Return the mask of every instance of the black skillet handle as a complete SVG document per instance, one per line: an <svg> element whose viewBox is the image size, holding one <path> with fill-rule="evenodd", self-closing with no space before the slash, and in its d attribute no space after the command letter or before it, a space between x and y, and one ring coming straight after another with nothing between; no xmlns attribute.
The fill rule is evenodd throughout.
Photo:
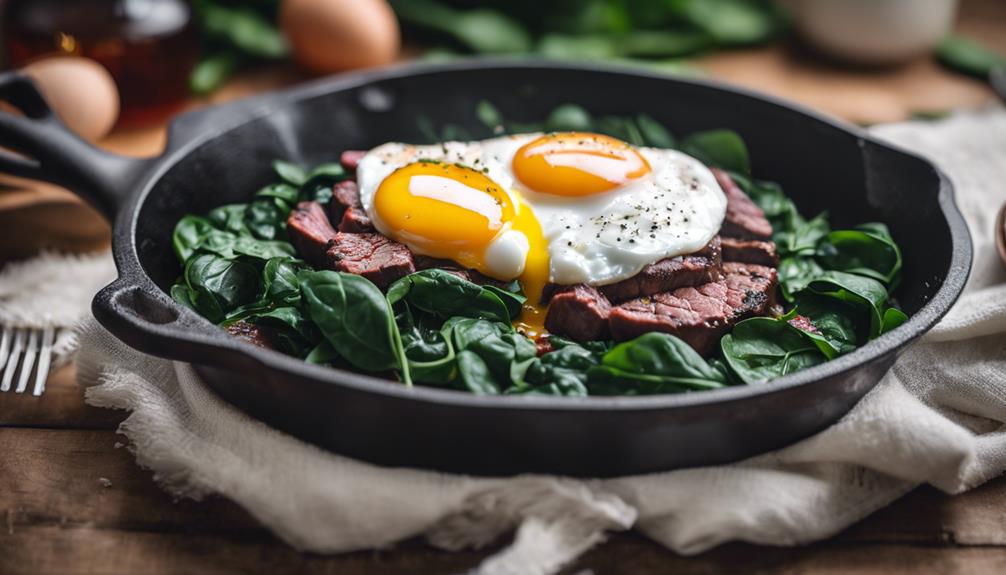
<svg viewBox="0 0 1006 575"><path fill-rule="evenodd" d="M56 116L30 78L17 71L0 72L0 100L6 101L21 111L23 116L0 110L0 148L0 173L26 178L46 181L62 186L79 195L111 219L125 202L138 178L149 166L150 160L133 159L105 152L89 144L70 131Z"/></svg>

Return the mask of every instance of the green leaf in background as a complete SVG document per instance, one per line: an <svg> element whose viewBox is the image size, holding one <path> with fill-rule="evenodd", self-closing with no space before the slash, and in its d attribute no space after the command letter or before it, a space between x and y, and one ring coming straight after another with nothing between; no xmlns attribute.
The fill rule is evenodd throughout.
<svg viewBox="0 0 1006 575"><path fill-rule="evenodd" d="M720 344L723 356L730 369L746 384L754 384L764 382L824 362L827 358L807 336L804 332L789 324L784 318L759 318L746 319L734 326L733 330L722 338Z"/></svg>
<svg viewBox="0 0 1006 575"><path fill-rule="evenodd" d="M204 96L217 90L227 81L238 67L240 59L237 55L228 51L223 52L206 54L199 61L189 76L189 88L196 96Z"/></svg>
<svg viewBox="0 0 1006 575"><path fill-rule="evenodd" d="M708 34L696 31L655 30L636 30L625 35L618 39L617 48L619 57L678 57L694 54L708 48L711 44L711 39Z"/></svg>
<svg viewBox="0 0 1006 575"><path fill-rule="evenodd" d="M959 36L952 35L945 38L938 47L936 52L938 61L944 65L960 72L988 80L990 74L995 67L1006 65L1006 57L995 52L975 40Z"/></svg>
<svg viewBox="0 0 1006 575"><path fill-rule="evenodd" d="M544 57L565 60L590 60L614 58L620 55L616 39L606 36L593 35L577 36L571 36L560 34L546 34L538 41L537 50Z"/></svg>
<svg viewBox="0 0 1006 575"><path fill-rule="evenodd" d="M278 159L273 161L272 166L275 173L287 184L294 187L299 187L304 185L308 178L308 174L301 165Z"/></svg>
<svg viewBox="0 0 1006 575"><path fill-rule="evenodd" d="M480 100L476 107L476 115L481 122L487 127L494 130L503 126L504 121L500 113L492 103L486 100Z"/></svg>
<svg viewBox="0 0 1006 575"><path fill-rule="evenodd" d="M545 131L552 132L566 131L577 132L588 132L593 130L593 120L589 112L580 106L573 104L563 104L558 106L550 113L545 122L544 127Z"/></svg>
<svg viewBox="0 0 1006 575"><path fill-rule="evenodd" d="M641 114L636 117L636 123L646 146L668 149L672 149L676 147L676 140L669 130L662 124L657 121L650 116L645 114Z"/></svg>
<svg viewBox="0 0 1006 575"><path fill-rule="evenodd" d="M201 21L204 34L210 39L228 44L251 56L269 59L277 59L287 56L287 45L275 24L252 7L248 6L218 4L210 0L202 0L195 3Z"/></svg>
<svg viewBox="0 0 1006 575"><path fill-rule="evenodd" d="M602 357L600 365L591 368L588 373L588 385L592 393L631 395L655 393L670 393L686 391L716 389L727 385L722 374L714 369L696 352L687 344L675 337L664 333L650 332L630 341L617 344Z"/></svg>
<svg viewBox="0 0 1006 575"><path fill-rule="evenodd" d="M505 14L496 10L481 8L458 10L434 0L391 0L391 4L400 19L404 22L447 34L474 51L484 53L520 53L530 51L532 44L531 38L527 30L520 22Z"/></svg>
<svg viewBox="0 0 1006 575"><path fill-rule="evenodd" d="M777 30L777 19L761 5L752 0L691 0L683 3L685 18L720 43L732 45L751 44L765 41L771 39Z"/></svg>
<svg viewBox="0 0 1006 575"><path fill-rule="evenodd" d="M742 138L735 131L722 129L693 133L684 140L681 147L682 151L709 165L740 173L746 175L750 175L750 162L747 148Z"/></svg>

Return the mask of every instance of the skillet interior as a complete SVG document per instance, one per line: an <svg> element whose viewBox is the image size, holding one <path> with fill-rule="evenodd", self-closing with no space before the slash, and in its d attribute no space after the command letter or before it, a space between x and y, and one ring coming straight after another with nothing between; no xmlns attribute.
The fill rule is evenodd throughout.
<svg viewBox="0 0 1006 575"><path fill-rule="evenodd" d="M570 67L513 65L494 68L463 66L408 74L388 73L369 83L331 82L299 90L265 114L225 130L180 155L149 188L130 229L140 266L165 292L180 272L169 241L174 223L186 213L200 213L226 203L246 201L251 192L272 180L271 159L281 157L309 164L330 160L342 149L365 148L390 140L422 140L416 120L423 115L434 125L459 124L478 138L490 135L473 114L480 99L491 100L509 120L538 121L559 104L574 101L598 115L648 113L680 135L697 130L726 127L737 130L749 145L755 176L779 182L807 216L828 208L836 228L875 219L887 223L905 252L904 280L896 295L905 311L915 315L942 287L950 269L956 238L940 206L941 175L927 162L871 142L826 121L766 101L707 85L637 74ZM558 472L582 475L615 475L734 460L789 443L831 424L875 384L893 361L896 344L888 344L884 353L860 353L856 369L819 367L812 385L764 385L766 393L704 400L696 394L676 408L658 400L567 402L564 409L511 397L471 403L436 400L435 393L416 400L399 393L388 395L341 384L355 379L341 372L250 370L240 376L207 366L201 371L217 392L263 419L334 450L385 464L412 465L478 473ZM928 327L916 323L914 334L902 333L901 343Z"/></svg>

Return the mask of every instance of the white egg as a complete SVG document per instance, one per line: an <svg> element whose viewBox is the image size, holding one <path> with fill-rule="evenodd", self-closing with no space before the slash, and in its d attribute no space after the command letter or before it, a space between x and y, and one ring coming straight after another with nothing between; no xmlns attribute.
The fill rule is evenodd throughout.
<svg viewBox="0 0 1006 575"><path fill-rule="evenodd" d="M646 265L666 258L699 251L718 233L726 211L726 199L711 172L696 159L674 150L647 148L635 148L649 165L649 173L606 192L572 197L534 191L514 174L513 159L522 147L540 138L543 134L525 134L471 142L454 142L425 146L391 143L374 148L360 162L357 173L362 203L380 232L398 238L419 253L425 253L423 247L411 244L388 226L375 206L374 197L382 182L398 169L421 160L432 160L471 167L499 185L512 199L513 203L531 208L547 245L548 281L564 285L583 283L594 285L610 284L636 275ZM538 249L533 238L528 238L517 226L500 232L481 255L494 277L511 280L521 275L525 261ZM443 221L443 227L450 227L453 222Z"/></svg>

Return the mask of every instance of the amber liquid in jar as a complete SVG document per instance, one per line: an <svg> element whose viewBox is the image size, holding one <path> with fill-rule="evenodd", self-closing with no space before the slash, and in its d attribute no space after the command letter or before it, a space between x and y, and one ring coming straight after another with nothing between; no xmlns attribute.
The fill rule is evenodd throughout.
<svg viewBox="0 0 1006 575"><path fill-rule="evenodd" d="M5 0L3 4L3 41L8 67L19 67L35 59L56 53L84 56L95 60L107 68L117 83L121 100L120 125L135 126L161 121L181 106L188 96L188 77L198 58L199 46L191 5L185 0Z"/></svg>

